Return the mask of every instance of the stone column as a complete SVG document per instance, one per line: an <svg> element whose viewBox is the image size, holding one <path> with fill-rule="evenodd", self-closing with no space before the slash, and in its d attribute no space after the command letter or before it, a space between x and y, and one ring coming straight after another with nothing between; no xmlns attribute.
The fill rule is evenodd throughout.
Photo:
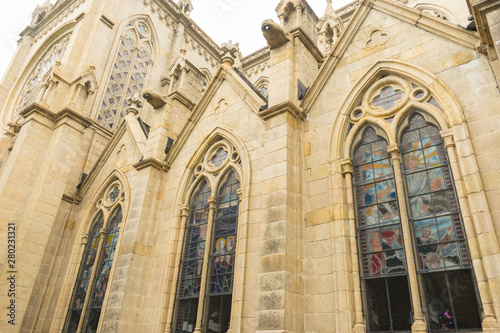
<svg viewBox="0 0 500 333"><path fill-rule="evenodd" d="M414 253L411 243L412 236L410 231L411 225L407 213L409 211L406 205L406 200L404 192L403 177L401 170L401 154L397 144L388 145L388 151L390 155L394 171L394 178L397 191L401 222L403 235L403 239L405 240L405 253L407 260L408 279L409 279L412 306L414 313L413 319L412 332L424 333L427 332L427 327L422 309L419 288L418 279L415 267Z"/></svg>
<svg viewBox="0 0 500 333"><path fill-rule="evenodd" d="M353 329L353 332L361 333L366 331L365 320L362 311L362 303L360 285L359 263L358 262L356 225L353 186L353 165L351 159L345 159L341 161L342 170L345 180L345 184L347 192L348 217L350 245L350 253L352 261L352 281L354 301L355 321Z"/></svg>
<svg viewBox="0 0 500 333"><path fill-rule="evenodd" d="M482 303L482 314L483 318L482 327L484 331L498 331L498 324L495 312L492 296L488 279L483 265L483 261L480 254L485 252L481 248L486 245L479 243L469 207L468 200L464 186L459 166L457 154L452 132L448 130L440 133L442 137L444 146L448 154L450 168L454 178L455 187L460 204L460 208L465 229L467 232L467 241L469 245L471 259L472 261L478 289Z"/></svg>
<svg viewBox="0 0 500 333"><path fill-rule="evenodd" d="M262 181L262 191L263 213L261 225L261 235L259 267L259 276L257 332L290 332L299 333L304 331L304 321L303 242L303 174L301 141L302 121L296 114L293 105L289 104L267 110L273 116L265 117L269 127L264 135L265 143L265 154L262 159L263 167L260 177Z"/></svg>
<svg viewBox="0 0 500 333"><path fill-rule="evenodd" d="M173 282L170 291L170 297L168 307L166 325L164 333L172 333L172 326L175 302L175 298L177 297L177 286L179 274L180 266L180 261L182 258L185 232L187 219L189 215L189 205L183 205L180 210L181 216L180 227L177 247L176 251L177 257L174 263Z"/></svg>

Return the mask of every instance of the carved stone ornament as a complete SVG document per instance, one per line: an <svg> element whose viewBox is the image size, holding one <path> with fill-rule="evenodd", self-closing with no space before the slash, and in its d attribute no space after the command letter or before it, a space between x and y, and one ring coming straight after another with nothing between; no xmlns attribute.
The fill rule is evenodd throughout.
<svg viewBox="0 0 500 333"><path fill-rule="evenodd" d="M270 19L266 19L268 20L263 21L261 28L264 36L271 50L278 47L289 41L288 35L282 27Z"/></svg>
<svg viewBox="0 0 500 333"><path fill-rule="evenodd" d="M397 113L402 109L408 106L409 103L418 104L420 108L428 107L442 109L431 95L428 88L414 84L400 77L391 75L382 78L375 82L369 87L359 103L351 112L349 116L351 122L356 123L365 118L375 119L382 118L387 122L391 123Z"/></svg>
<svg viewBox="0 0 500 333"><path fill-rule="evenodd" d="M142 95L142 96L148 103L152 105L154 109L158 109L166 104L166 96L163 95L155 91L149 89L145 89L145 90Z"/></svg>

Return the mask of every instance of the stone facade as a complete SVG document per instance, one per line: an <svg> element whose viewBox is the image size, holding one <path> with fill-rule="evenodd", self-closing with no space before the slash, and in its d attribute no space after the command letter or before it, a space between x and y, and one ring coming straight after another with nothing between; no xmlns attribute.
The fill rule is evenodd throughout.
<svg viewBox="0 0 500 333"><path fill-rule="evenodd" d="M500 132L499 89L500 1L361 0L334 11L331 0L327 0L324 16L318 17L305 0L282 0L277 6L277 20L261 24L269 45L243 58L236 43L215 44L189 17L194 5L188 0L60 0L37 7L31 24L21 34L18 50L0 86L0 299L2 332L331 332L405 331L428 332L437 324L450 328L500 332L500 204ZM437 267L424 263L429 253L423 253L404 151L403 136L416 116L437 131L445 168L452 176L447 194L458 206L429 217L457 216L458 221L434 249L441 254L450 245L463 247L455 267L443 258ZM390 178L399 223L390 231L405 243L398 255L404 267L399 274L381 274L364 264L373 254L365 255L362 221L363 208L356 152L370 129L385 143L382 151L388 160L384 176ZM404 308L404 297L380 296L369 286L382 280L389 296L393 282L402 277L406 282L409 310L398 325L397 308ZM237 207L233 236L216 236L228 206ZM427 279L446 275L447 295L433 303ZM196 209L206 213L204 240L192 241L193 223L201 223ZM231 285L225 292L212 291L218 275ZM191 282L199 296L183 299L182 287ZM191 240L201 251L193 262L187 254ZM199 209L195 202L204 181L208 189ZM211 303L230 300L219 308L216 319ZM446 310L452 309L451 324L441 322ZM450 280L453 274L467 275L472 281ZM187 303L195 305L192 317L182 311ZM199 273L185 274L190 263L198 265ZM464 29L472 12L476 28ZM222 192L234 173L232 192ZM372 305L380 299L395 301L393 305ZM463 305L467 288L473 302ZM223 275L210 272L218 262ZM434 307L448 300L451 304L438 310ZM388 256L395 251L385 249L378 254ZM216 248L222 238L224 250Z"/></svg>

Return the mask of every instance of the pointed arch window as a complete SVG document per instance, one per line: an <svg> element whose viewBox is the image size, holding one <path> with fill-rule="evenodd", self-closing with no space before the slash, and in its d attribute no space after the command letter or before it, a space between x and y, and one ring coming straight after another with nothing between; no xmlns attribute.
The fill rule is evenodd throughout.
<svg viewBox="0 0 500 333"><path fill-rule="evenodd" d="M125 116L125 112L127 105L127 98L132 97L137 93L141 93L147 80L148 75L151 69L153 49L151 30L148 24L140 19L129 23L126 29L122 34L120 40L120 44L112 69L103 99L99 108L97 116L97 121L107 129L111 130L115 130L121 120Z"/></svg>
<svg viewBox="0 0 500 333"><path fill-rule="evenodd" d="M416 251L417 270L421 273L429 329L433 331L442 330L454 330L480 328L481 324L479 309L475 291L474 277L472 271L470 254L467 246L465 232L448 160L437 126L426 121L422 114L414 113L409 119L408 124L401 137L401 152L403 156L402 166L405 174L405 183L409 200L409 215Z"/></svg>
<svg viewBox="0 0 500 333"><path fill-rule="evenodd" d="M393 170L387 149L387 141L376 134L375 128L369 127L363 133L361 141L355 149L353 158L356 200L357 206L357 223L361 268L365 291L369 324L369 331L394 331L411 329L410 317L411 309L407 277L406 259L404 249L403 238Z"/></svg>
<svg viewBox="0 0 500 333"><path fill-rule="evenodd" d="M240 186L239 173L234 168L238 168L239 156L229 145L218 143L209 150L204 160L195 170L195 174L201 175L203 170L208 171L198 182L192 193L189 203L189 211L186 218L185 226L183 252L180 266L174 317L172 323L173 332L180 333L194 332L197 327L208 333L222 333L228 331L230 324L233 286L234 280L238 223L239 197L238 193ZM218 184L215 188L211 188L210 184ZM211 182L206 177L211 177Z"/></svg>
<svg viewBox="0 0 500 333"><path fill-rule="evenodd" d="M48 50L39 61L25 84L18 104L16 106L16 117L18 117L20 111L31 103L35 102L40 93L45 76L56 63L61 60L66 50L72 34L69 33L57 40Z"/></svg>
<svg viewBox="0 0 500 333"><path fill-rule="evenodd" d="M123 217L121 205L115 196L118 188L118 194L123 194L119 185L114 183L98 203L99 209L95 214L85 247L70 303L63 332L67 333L80 332L93 332L97 331L105 297L110 278L110 274L115 254L119 233L119 228Z"/></svg>
<svg viewBox="0 0 500 333"><path fill-rule="evenodd" d="M392 148L392 160L387 153L387 141L379 135L373 126L367 125L353 153L355 201L357 213L358 245L368 327L368 332L411 331L413 316L412 299L418 299L425 311L428 329L431 333L446 330L467 330L481 328L481 321L470 257L466 241L466 237L448 158L441 140L440 131L433 120L422 111L414 110L402 121L398 151ZM418 288L411 288L408 265L414 265L417 278L413 280ZM405 198L406 211L400 211L398 198ZM399 174L403 177L399 183L393 174ZM403 162L391 166L391 160ZM408 221L404 225L401 220Z"/></svg>

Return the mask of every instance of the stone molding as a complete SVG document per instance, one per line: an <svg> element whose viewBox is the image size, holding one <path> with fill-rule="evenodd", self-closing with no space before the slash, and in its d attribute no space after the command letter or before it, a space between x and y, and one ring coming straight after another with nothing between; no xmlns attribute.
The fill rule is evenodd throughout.
<svg viewBox="0 0 500 333"><path fill-rule="evenodd" d="M153 157L150 157L134 164L131 166L138 170L138 171L148 167L152 167L158 170L167 172L170 168L170 167L163 162Z"/></svg>
<svg viewBox="0 0 500 333"><path fill-rule="evenodd" d="M261 119L267 120L283 113L288 112L295 118L300 118L301 120L305 120L306 116L296 105L289 101L284 102L272 107L259 112L259 116L263 118Z"/></svg>
<svg viewBox="0 0 500 333"><path fill-rule="evenodd" d="M34 115L40 115L48 120L53 123L52 130L64 124L69 124L67 120L71 120L75 123L81 126L81 128L75 128L76 130L81 131L85 128L89 127L92 123L92 122L80 114L68 107L64 108L60 111L56 113L53 112L41 105L37 103L33 103L20 112L20 115L25 118L29 118Z"/></svg>

